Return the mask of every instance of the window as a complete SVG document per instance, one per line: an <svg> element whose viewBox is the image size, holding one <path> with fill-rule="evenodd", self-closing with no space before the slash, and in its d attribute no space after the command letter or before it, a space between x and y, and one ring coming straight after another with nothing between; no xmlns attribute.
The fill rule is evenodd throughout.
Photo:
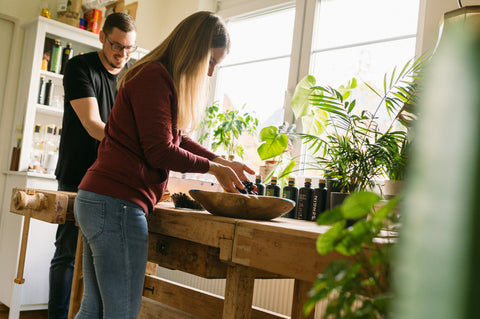
<svg viewBox="0 0 480 319"><path fill-rule="evenodd" d="M294 5L286 6L267 13L259 14L229 20L228 26L232 44L230 53L219 68L215 93L215 100L220 102L221 107L229 109L234 108L239 109L245 106L245 110L251 113L259 119L259 130L265 126L282 124L284 117L284 97L288 82L295 10ZM246 156L254 162L258 157L256 151L257 145L256 137L243 136L241 141L245 148Z"/></svg>
<svg viewBox="0 0 480 319"><path fill-rule="evenodd" d="M283 112L284 94L287 87L293 31L294 15L295 11L294 7L287 7L263 14L231 20L228 25L232 43L231 51L220 68L217 90L217 99L221 100L224 107L232 106L238 108L245 104L247 110L254 112L259 119L262 127L269 125L276 125L283 120Z"/></svg>
<svg viewBox="0 0 480 319"><path fill-rule="evenodd" d="M232 50L218 70L216 79L215 98L225 108L241 108L244 104L247 109L260 119L260 129L270 125L279 126L283 121L292 122L293 118L288 108L290 96L285 92L293 93L296 83L308 73L313 74L319 83L335 87L344 84L354 76L359 84L366 82L375 87L381 87L384 73L390 73L395 66L402 67L409 59L414 58L419 4L419 0L298 0L294 3L288 4L270 10L256 11L253 15L246 12L240 17L226 17L232 41ZM244 142L249 160L260 166L254 138ZM357 102L366 101L373 98L367 95L368 89L364 87L360 89L365 96L357 97ZM242 1L242 8L246 7L247 1Z"/></svg>
<svg viewBox="0 0 480 319"><path fill-rule="evenodd" d="M414 57L419 4L419 0L317 0L316 23L314 33L310 71L316 78L318 83L325 84L336 88L354 77L357 79L362 97L358 97L358 102L363 102L367 105L375 105L376 98L363 83L367 83L376 88L382 88L385 73L391 74L395 67L402 68L409 59Z"/></svg>

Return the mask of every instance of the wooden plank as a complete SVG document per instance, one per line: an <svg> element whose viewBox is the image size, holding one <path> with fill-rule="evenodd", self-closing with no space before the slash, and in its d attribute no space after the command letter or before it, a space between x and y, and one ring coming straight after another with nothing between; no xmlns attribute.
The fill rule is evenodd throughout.
<svg viewBox="0 0 480 319"><path fill-rule="evenodd" d="M158 233L203 244L214 247L219 247L219 239L228 239L233 240L236 219L210 215L207 211L199 211L175 209L172 203L160 203L155 207L155 211L149 214L147 218L148 222L149 231L153 233Z"/></svg>
<svg viewBox="0 0 480 319"><path fill-rule="evenodd" d="M239 318L248 319L251 317L251 310L253 297L254 281L254 273L250 268L239 265L230 265L228 268L225 291L225 301L223 311L223 319L235 319Z"/></svg>
<svg viewBox="0 0 480 319"><path fill-rule="evenodd" d="M308 299L309 299L308 294L312 288L313 284L309 282L298 280L296 278L294 285L294 292L292 306L291 319L303 319L305 318L310 319L314 319L315 315L315 310L312 310L308 316L304 316L303 311L303 306Z"/></svg>
<svg viewBox="0 0 480 319"><path fill-rule="evenodd" d="M311 282L315 281L318 273L321 273L333 260L338 259L347 258L342 255L335 252L322 256L316 251L316 240L319 233L300 231L290 227L285 227L273 224L264 224L239 222L237 225L232 258L232 262L238 264L246 266L253 267L289 277Z"/></svg>
<svg viewBox="0 0 480 319"><path fill-rule="evenodd" d="M166 319L201 319L200 317L190 314L181 311L172 307L167 306L157 301L143 297L142 298L142 304L141 309L139 315L136 319L159 319L157 318Z"/></svg>
<svg viewBox="0 0 480 319"><path fill-rule="evenodd" d="M226 278L228 262L225 262L220 258L222 254L222 248L227 250L227 254L231 255L232 247L232 240L221 240L221 248L212 247L185 240L153 233L149 233L149 244L148 259L150 263L154 263L165 268L183 271L206 279ZM261 279L285 278L284 276L261 270L252 268L256 278ZM156 275L152 271L146 273Z"/></svg>
<svg viewBox="0 0 480 319"><path fill-rule="evenodd" d="M166 305L187 313L193 314L203 319L217 319L222 318L223 312L224 298L207 292L153 276L147 275L145 279L143 296L159 302ZM251 311L251 318L256 319L286 319L290 317L253 307ZM236 318L247 318L242 316Z"/></svg>
<svg viewBox="0 0 480 319"><path fill-rule="evenodd" d="M75 260L70 299L68 317L68 319L73 319L76 315L80 309L83 292L84 288L83 279L83 243L81 231L79 228L78 233L77 244Z"/></svg>
<svg viewBox="0 0 480 319"><path fill-rule="evenodd" d="M219 260L219 248L204 245L185 240L162 235L153 233L149 233L149 243L148 260L161 266L166 268L180 270L205 278L226 278L227 265Z"/></svg>
<svg viewBox="0 0 480 319"><path fill-rule="evenodd" d="M32 218L55 224L64 224L66 220L74 220L73 213L73 206L76 195L76 193L42 190L35 190L24 188L13 188L12 193L10 209L10 212L24 216L28 215Z"/></svg>

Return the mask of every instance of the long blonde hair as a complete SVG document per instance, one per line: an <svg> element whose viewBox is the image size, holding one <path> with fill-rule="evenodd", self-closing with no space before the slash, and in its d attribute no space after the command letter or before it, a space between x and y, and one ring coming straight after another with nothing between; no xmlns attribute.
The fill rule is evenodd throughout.
<svg viewBox="0 0 480 319"><path fill-rule="evenodd" d="M183 20L162 43L131 67L119 78L118 87L133 79L148 62L157 62L163 65L172 78L178 95L178 108L176 128L185 131L192 131L198 123L202 114L206 96L208 66L212 48L225 48L228 52L230 48L230 38L224 22L220 17L211 12L201 11L193 14Z"/></svg>

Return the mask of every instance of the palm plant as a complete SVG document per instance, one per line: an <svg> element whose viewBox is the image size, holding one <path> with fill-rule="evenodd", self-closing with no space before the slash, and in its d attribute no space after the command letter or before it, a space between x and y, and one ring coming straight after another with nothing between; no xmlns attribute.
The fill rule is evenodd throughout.
<svg viewBox="0 0 480 319"><path fill-rule="evenodd" d="M371 113L366 109L358 110L358 104L353 94L358 84L354 77L348 84L337 89L327 86L316 85L316 78L310 74L300 81L296 88L291 104L296 118L302 120L304 133L289 133L301 140L311 155L311 159L303 161L308 169L322 169L326 178L335 182L337 187L344 192L373 188L375 179L384 174L389 174L394 168L398 171L407 160L398 154L407 155L401 151L408 138L406 130L397 128L397 123L406 126L416 115L413 108L418 89L417 79L419 79L426 60L422 57L408 62L399 72L395 69L389 77L385 74L382 93L367 84L368 88L381 99ZM285 139L279 131L271 130L268 139L264 140L263 148L268 149L269 153L259 151L260 155L266 157L283 151L277 141ZM382 108L386 109L392 122L384 129L380 127L378 114Z"/></svg>

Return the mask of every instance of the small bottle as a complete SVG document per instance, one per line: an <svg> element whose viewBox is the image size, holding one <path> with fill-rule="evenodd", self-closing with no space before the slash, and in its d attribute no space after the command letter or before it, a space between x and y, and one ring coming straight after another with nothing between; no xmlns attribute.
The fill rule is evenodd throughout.
<svg viewBox="0 0 480 319"><path fill-rule="evenodd" d="M265 195L265 186L261 181L261 177L260 175L256 175L255 184L257 187L257 194L260 195Z"/></svg>
<svg viewBox="0 0 480 319"><path fill-rule="evenodd" d="M320 179L319 182L319 186L313 190L312 208L312 212L311 219L309 220L315 221L321 213L323 213L326 209L327 192L325 179Z"/></svg>
<svg viewBox="0 0 480 319"><path fill-rule="evenodd" d="M53 99L53 95L54 85L52 81L53 80L48 80L48 81L45 85L45 92L44 103L42 104L50 106Z"/></svg>
<svg viewBox="0 0 480 319"><path fill-rule="evenodd" d="M50 71L55 73L59 73L61 69L62 55L62 50L61 43L59 39L56 39L52 48L51 59Z"/></svg>
<svg viewBox="0 0 480 319"><path fill-rule="evenodd" d="M45 88L46 84L44 76L40 76L39 92L38 94L37 103L40 104L44 104L45 94Z"/></svg>
<svg viewBox="0 0 480 319"><path fill-rule="evenodd" d="M296 215L296 219L310 220L312 212L312 204L313 190L311 187L311 178L305 178L305 182L304 186L299 189L298 204Z"/></svg>
<svg viewBox="0 0 480 319"><path fill-rule="evenodd" d="M66 65L68 61L68 60L72 58L73 54L72 44L71 43L67 43L66 47L63 50L63 54L62 58L60 74L64 74Z"/></svg>
<svg viewBox="0 0 480 319"><path fill-rule="evenodd" d="M289 212L282 216L283 217L294 218L296 213L297 202L298 198L298 191L299 193L298 187L295 186L295 178L291 177L290 176L288 183L288 185L283 188L283 198L289 199L295 202L296 204L294 208Z"/></svg>
<svg viewBox="0 0 480 319"><path fill-rule="evenodd" d="M265 195L267 196L271 196L280 197L280 195L281 189L279 185L277 185L277 177L273 177L271 178L271 182L270 184L266 186Z"/></svg>

